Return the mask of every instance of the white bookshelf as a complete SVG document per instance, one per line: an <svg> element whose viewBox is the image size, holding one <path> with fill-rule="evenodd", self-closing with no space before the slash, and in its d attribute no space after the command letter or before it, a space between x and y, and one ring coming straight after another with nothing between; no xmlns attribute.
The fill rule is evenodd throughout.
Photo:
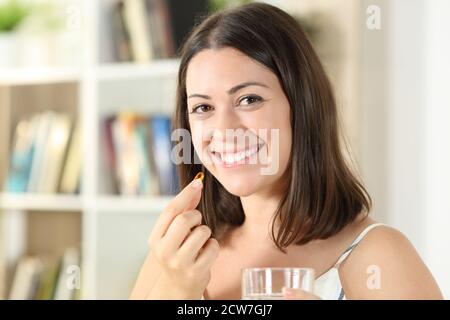
<svg viewBox="0 0 450 320"><path fill-rule="evenodd" d="M82 203L81 198L77 195L68 195L36 194L25 194L3 193L0 196L0 209L4 211L12 211L10 210L25 211L31 210L40 211L78 211L82 210Z"/></svg>
<svg viewBox="0 0 450 320"><path fill-rule="evenodd" d="M79 68L71 67L44 67L40 68L22 68L1 70L0 77L0 85L7 86L11 86L41 84L46 84L66 82L72 82L79 81L80 77L80 73Z"/></svg>
<svg viewBox="0 0 450 320"><path fill-rule="evenodd" d="M83 0L76 3L83 19L80 24L81 41L79 50L80 66L74 66L10 69L0 71L0 87L10 91L16 88L36 86L44 87L62 84L72 85L77 91L75 109L70 111L81 119L82 141L82 160L83 166L81 190L79 195L41 194L22 194L0 193L0 299L6 295L5 278L13 276L9 271L12 261L23 254L27 226L26 219L33 212L50 212L57 216L69 212L78 212L81 220L80 240L82 260L82 299L127 298L147 251L147 238L158 215L171 198L167 196L122 196L112 194L111 175L105 168L101 137L101 122L104 117L122 110L132 110L146 114L159 113L171 114L174 106L176 75L179 61L175 59L156 60L146 64L116 63L102 60L103 41L111 41L104 38L103 26L108 25L101 20L107 16L104 11L115 1L93 0ZM3 118L0 123L7 123L7 135L2 142L9 144L14 127ZM6 114L12 119L15 111L12 107ZM0 145L3 149L10 150L10 146ZM8 166L3 164L2 171ZM6 156L9 160L9 151Z"/></svg>
<svg viewBox="0 0 450 320"><path fill-rule="evenodd" d="M177 72L178 64L178 59L165 59L153 64L116 63L115 65L110 63L99 66L97 70L98 79L101 81L112 80L120 80L132 78L134 79L163 76L173 75Z"/></svg>
<svg viewBox="0 0 450 320"><path fill-rule="evenodd" d="M99 196L97 203L97 208L100 212L104 213L113 212L125 212L130 211L129 214L136 213L146 213L150 208L155 211L149 213L161 212L168 203L170 202L171 198L170 196L153 196L149 197L139 196Z"/></svg>

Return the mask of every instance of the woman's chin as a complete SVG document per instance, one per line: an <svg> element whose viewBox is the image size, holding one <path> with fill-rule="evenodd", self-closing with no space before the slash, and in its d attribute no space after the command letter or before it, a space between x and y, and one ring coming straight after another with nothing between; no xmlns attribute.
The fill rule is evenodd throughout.
<svg viewBox="0 0 450 320"><path fill-rule="evenodd" d="M251 195L257 191L257 179L237 179L233 181L227 181L230 179L225 179L226 181L222 180L220 181L221 183L227 191L236 196L243 197L245 197Z"/></svg>

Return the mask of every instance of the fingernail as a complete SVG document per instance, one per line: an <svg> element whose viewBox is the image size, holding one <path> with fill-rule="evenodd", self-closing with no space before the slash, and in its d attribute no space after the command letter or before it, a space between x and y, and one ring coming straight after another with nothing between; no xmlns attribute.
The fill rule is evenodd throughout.
<svg viewBox="0 0 450 320"><path fill-rule="evenodd" d="M196 179L194 179L193 183L192 181L192 186L194 189L198 189L201 188L202 184L202 180L198 178Z"/></svg>

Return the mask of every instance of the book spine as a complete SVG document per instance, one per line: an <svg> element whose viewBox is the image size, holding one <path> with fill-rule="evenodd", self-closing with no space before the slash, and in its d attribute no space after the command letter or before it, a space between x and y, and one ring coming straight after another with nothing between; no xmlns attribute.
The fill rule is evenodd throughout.
<svg viewBox="0 0 450 320"><path fill-rule="evenodd" d="M152 54L151 35L148 29L149 21L143 0L126 0L124 3L124 10L125 24L130 35L131 45L134 61L140 63L145 63L151 61L153 58Z"/></svg>

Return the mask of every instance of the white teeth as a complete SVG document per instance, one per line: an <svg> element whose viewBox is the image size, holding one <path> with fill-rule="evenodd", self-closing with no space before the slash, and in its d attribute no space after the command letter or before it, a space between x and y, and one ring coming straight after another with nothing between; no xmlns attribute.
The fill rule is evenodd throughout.
<svg viewBox="0 0 450 320"><path fill-rule="evenodd" d="M237 162L238 162L245 158L245 152L240 152L242 153L238 153L234 154L234 161Z"/></svg>
<svg viewBox="0 0 450 320"><path fill-rule="evenodd" d="M257 149L259 148L255 147L249 150L247 150L246 155L248 157L249 157L254 154L259 150Z"/></svg>
<svg viewBox="0 0 450 320"><path fill-rule="evenodd" d="M252 147L252 148L245 151L240 152L236 153L228 153L226 154L222 153L218 153L220 156L222 161L228 164L232 164L236 162L240 162L240 161L253 155L258 152L258 147Z"/></svg>

